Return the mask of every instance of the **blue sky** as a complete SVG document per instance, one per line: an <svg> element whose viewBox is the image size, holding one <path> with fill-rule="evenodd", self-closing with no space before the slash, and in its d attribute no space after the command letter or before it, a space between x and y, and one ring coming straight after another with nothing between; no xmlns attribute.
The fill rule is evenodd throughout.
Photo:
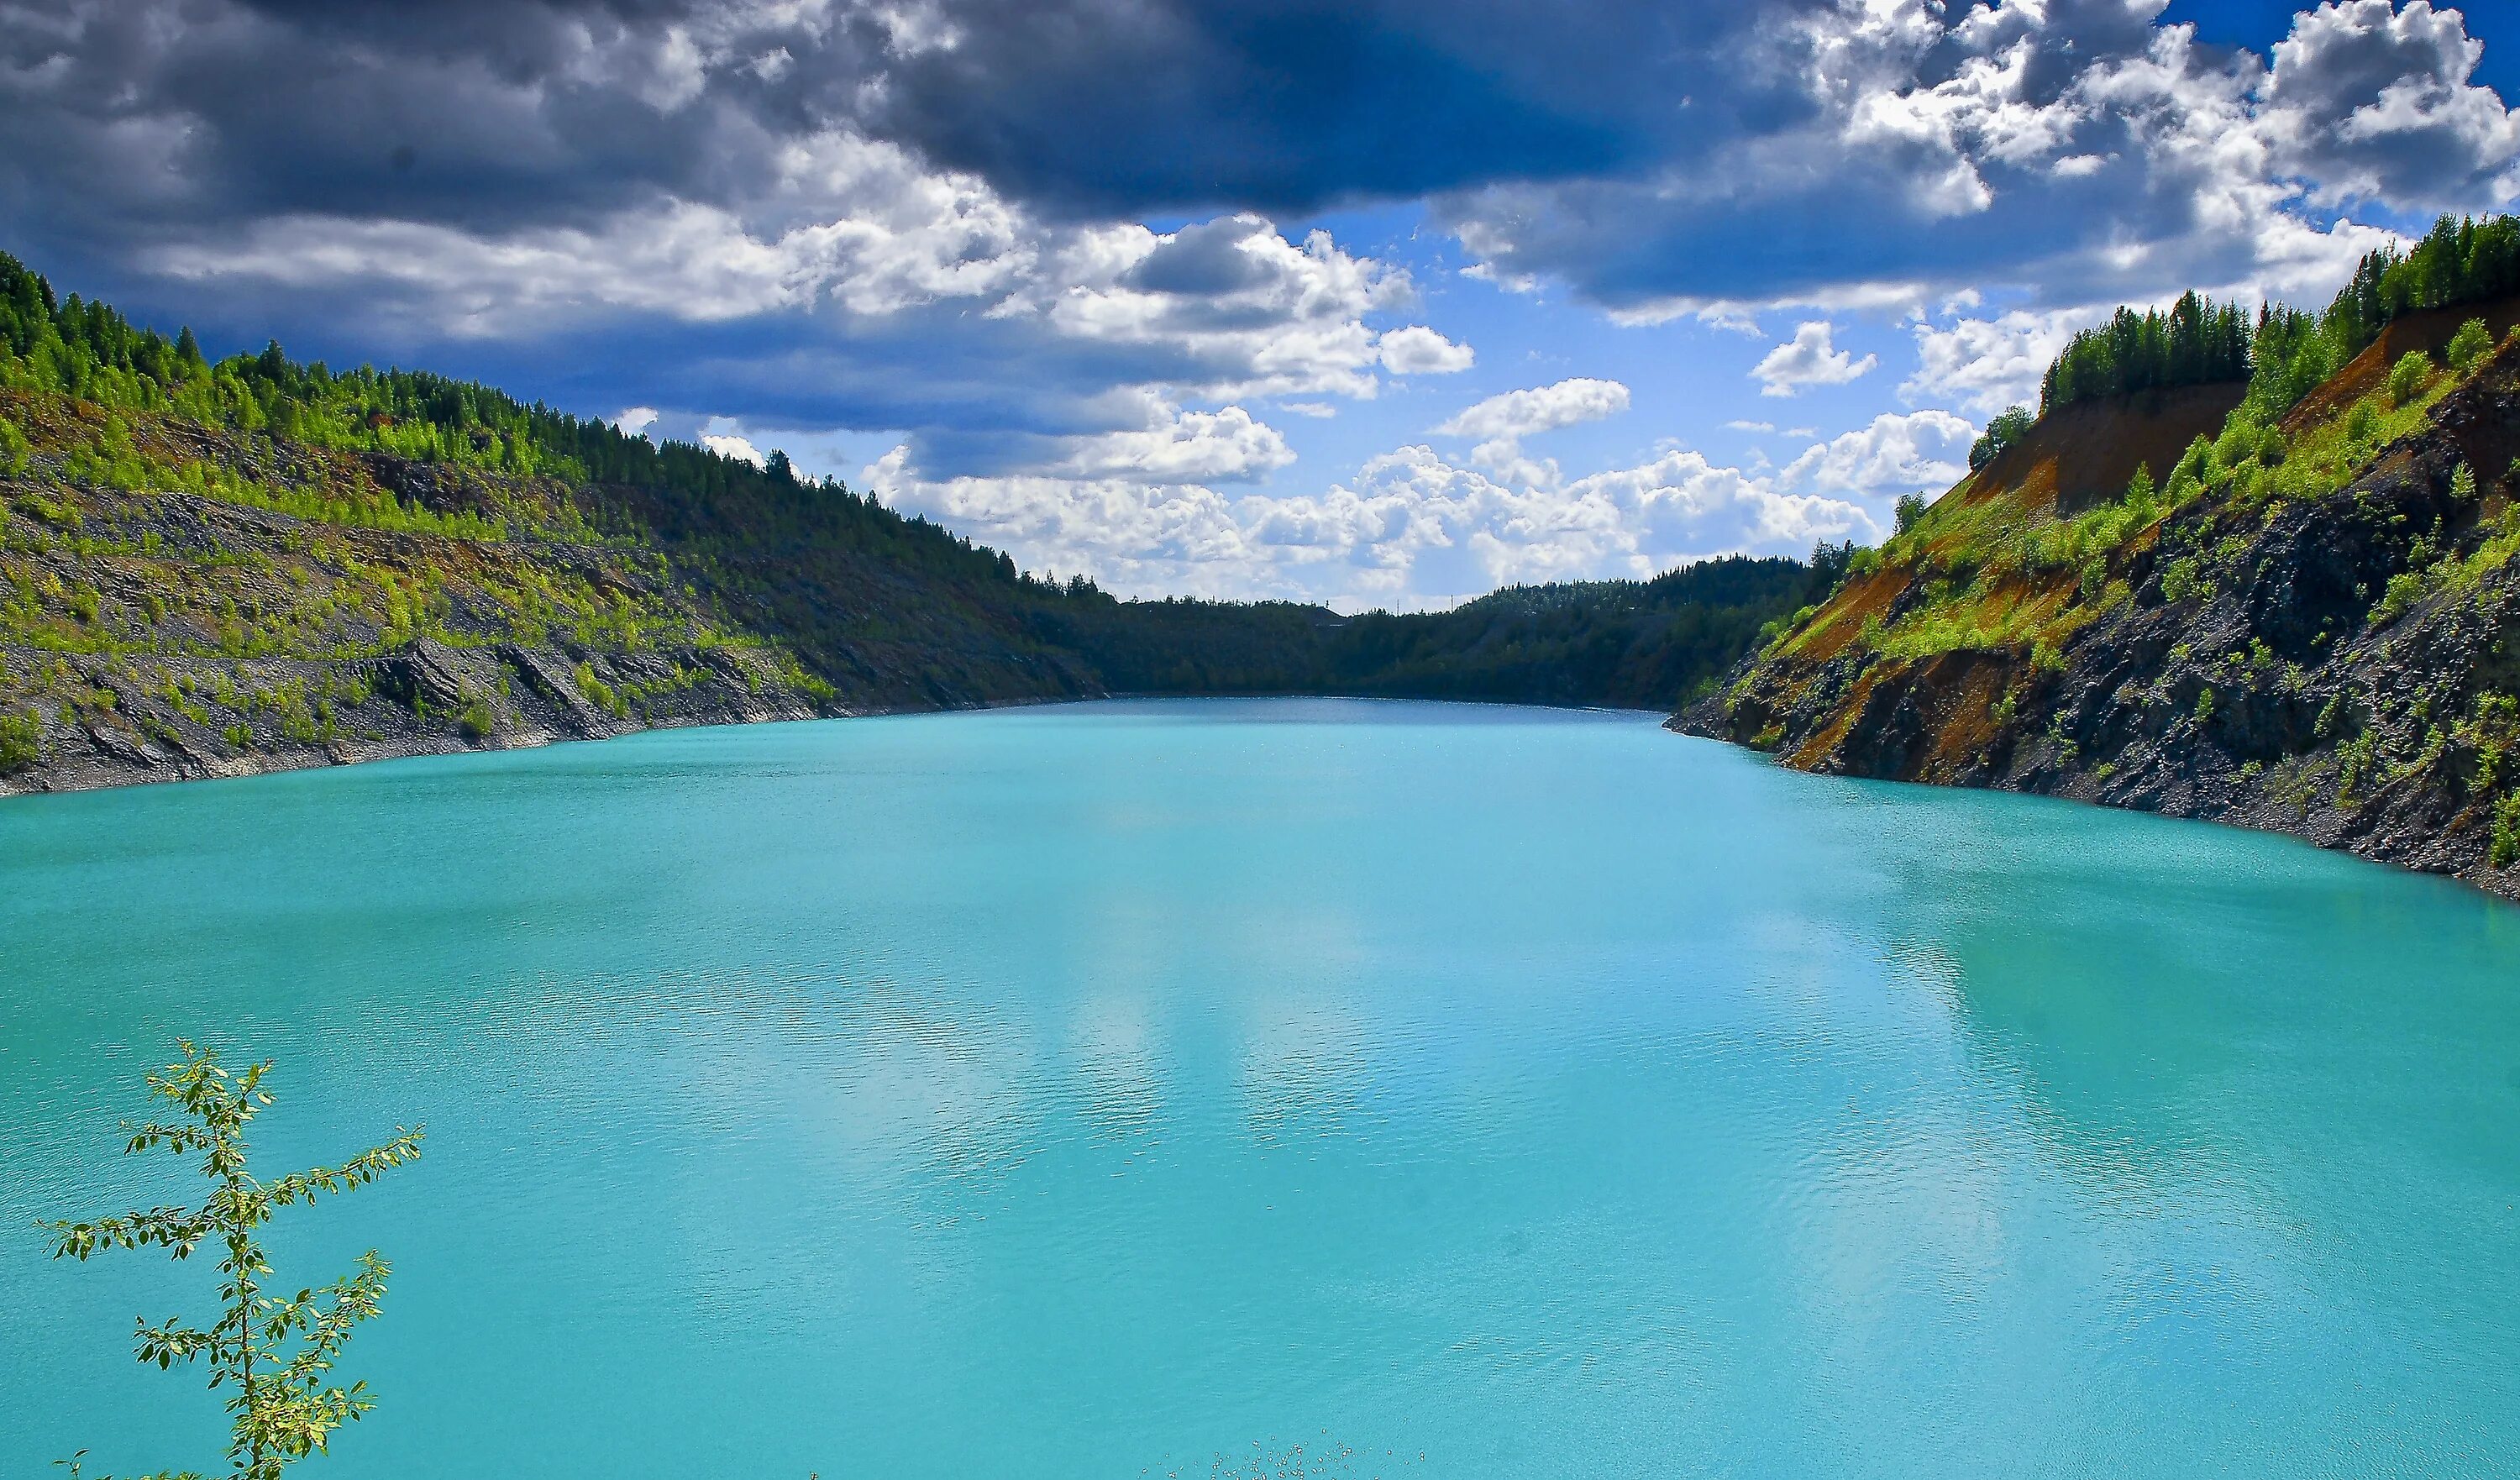
<svg viewBox="0 0 2520 1480"><path fill-rule="evenodd" d="M1083 571L1116 590L1423 607L1518 580L1648 574L1690 558L1874 537L1898 495L1946 487L1986 417L2024 397L2061 338L2121 301L2161 302L2184 290L2323 301L2359 255L2445 210L2500 210L2520 187L2520 115L2504 106L2520 57L2508 6L2179 0L1778 0L1720 6L1404 0L454 0L419 9L377 0L70 0L0 13L0 243L60 282L236 347L275 335L303 355L425 365L742 456L773 448L1060 574Z"/></svg>

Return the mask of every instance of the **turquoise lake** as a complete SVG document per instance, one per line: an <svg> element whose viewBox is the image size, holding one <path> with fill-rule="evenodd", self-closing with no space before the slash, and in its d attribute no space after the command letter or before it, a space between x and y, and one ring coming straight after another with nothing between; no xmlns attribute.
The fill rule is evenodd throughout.
<svg viewBox="0 0 2520 1480"><path fill-rule="evenodd" d="M375 1187L274 1225L279 1282L321 1283L373 1244L395 1264L384 1312L349 1351L382 1404L306 1473L343 1480L475 1480L485 1476L1200 1477L1304 1462L1354 1477L2506 1476L2520 1436L2520 909L2285 839L2025 798L1815 779L1619 714L1284 699L1125 703L717 730L220 783L0 801L0 1477L180 1464L224 1470L218 1395L131 1360L132 1317L204 1313L213 1272L144 1254L52 1263L33 1220L191 1197L182 1162L120 1156L116 1128L179 1035L280 1060L256 1151L274 1174L427 1122L427 1157Z"/></svg>

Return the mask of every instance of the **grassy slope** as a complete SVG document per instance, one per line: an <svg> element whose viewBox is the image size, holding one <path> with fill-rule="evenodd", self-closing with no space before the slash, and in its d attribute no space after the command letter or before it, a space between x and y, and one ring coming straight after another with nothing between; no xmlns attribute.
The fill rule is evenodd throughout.
<svg viewBox="0 0 2520 1480"><path fill-rule="evenodd" d="M1759 745L1805 769L2045 791L2270 827L2520 894L2520 780L2508 752L2520 740L2513 694L2520 689L2520 515L2512 505L2520 439L2520 349L2508 340L2520 301L2406 317L2271 429L2224 420L2240 388L2211 385L2065 407L1956 489L1711 699L1681 716L1683 726ZM2386 388L2390 367L2410 351L2437 355L2463 319L2482 316L2504 346L2462 375L2441 370L2403 403ZM2138 464L2164 475L2197 430L2221 432L2198 477L2141 498L2127 488Z"/></svg>

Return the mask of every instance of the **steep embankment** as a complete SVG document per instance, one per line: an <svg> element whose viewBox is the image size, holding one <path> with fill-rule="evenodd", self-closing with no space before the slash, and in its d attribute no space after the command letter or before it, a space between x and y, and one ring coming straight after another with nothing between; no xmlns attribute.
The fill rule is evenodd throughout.
<svg viewBox="0 0 2520 1480"><path fill-rule="evenodd" d="M1721 694L1677 715L1675 727L1754 745L1809 771L2031 791L2266 829L2520 894L2520 351L2510 336L2520 302L2401 316L2337 373L2272 422L2253 421L2237 384L2188 386L2063 406L1947 495L1876 556L1866 552L1831 599L1743 666ZM2481 317L2500 348L2452 372L2439 355L2465 320Z"/></svg>
<svg viewBox="0 0 2520 1480"><path fill-rule="evenodd" d="M770 580L701 541L669 539L631 516L635 495L464 466L314 448L158 415L116 413L68 398L0 393L0 415L22 429L15 475L0 478L0 791L98 786L611 735L642 728L1066 696L1101 692L1089 669L927 577L831 540Z"/></svg>

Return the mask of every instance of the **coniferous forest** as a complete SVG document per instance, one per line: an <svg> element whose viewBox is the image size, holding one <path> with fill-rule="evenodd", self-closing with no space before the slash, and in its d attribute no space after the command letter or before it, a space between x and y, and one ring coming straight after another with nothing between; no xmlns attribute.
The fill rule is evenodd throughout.
<svg viewBox="0 0 2520 1480"><path fill-rule="evenodd" d="M2156 388L2245 381L2261 418L2284 412L2364 349L2387 324L2407 314L2505 297L2520 292L2520 220L2506 215L2481 220L2444 216L2413 247L2402 253L2391 247L2367 253L2323 313L2314 313L2270 302L2253 317L2236 304L2219 303L2190 292L2167 312L2120 308L2106 325L2075 335L2046 374L2041 399L2045 409Z"/></svg>

